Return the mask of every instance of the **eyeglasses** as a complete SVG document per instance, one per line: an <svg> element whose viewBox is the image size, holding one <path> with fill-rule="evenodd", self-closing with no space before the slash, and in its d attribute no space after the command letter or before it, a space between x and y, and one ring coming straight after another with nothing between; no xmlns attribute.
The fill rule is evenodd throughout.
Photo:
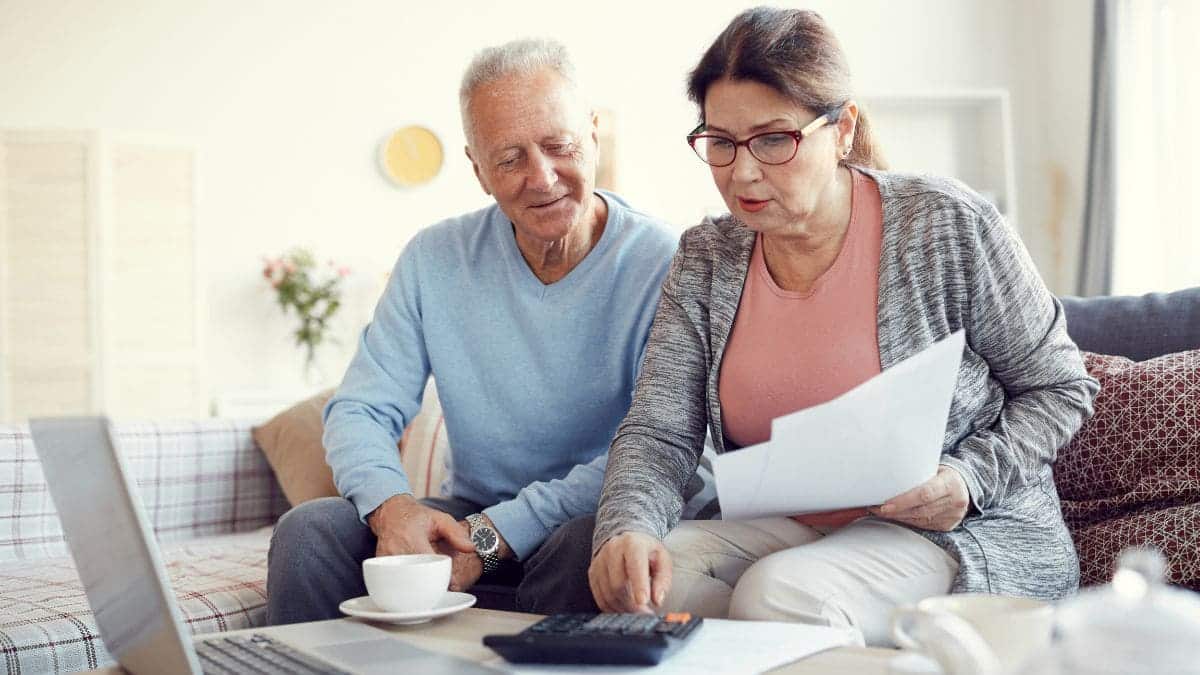
<svg viewBox="0 0 1200 675"><path fill-rule="evenodd" d="M800 142L818 129L836 119L840 108L821 115L799 130L764 132L739 141L720 135L702 133L705 126L703 122L687 136L688 143L700 159L711 166L722 167L731 165L735 160L738 147L745 146L753 157L763 164L776 165L787 163L796 155Z"/></svg>

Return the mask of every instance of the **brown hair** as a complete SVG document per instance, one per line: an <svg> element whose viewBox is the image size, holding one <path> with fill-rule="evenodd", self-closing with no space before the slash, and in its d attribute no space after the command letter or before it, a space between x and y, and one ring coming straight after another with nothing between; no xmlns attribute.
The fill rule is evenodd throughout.
<svg viewBox="0 0 1200 675"><path fill-rule="evenodd" d="M721 79L750 80L769 86L797 104L817 114L836 111L853 98L850 72L841 45L820 15L810 10L757 7L745 11L735 17L708 49L688 78L688 97L699 106L702 122L705 97L710 86ZM874 140L866 111L858 104L859 114L849 157L844 162L880 169L886 168L881 153Z"/></svg>

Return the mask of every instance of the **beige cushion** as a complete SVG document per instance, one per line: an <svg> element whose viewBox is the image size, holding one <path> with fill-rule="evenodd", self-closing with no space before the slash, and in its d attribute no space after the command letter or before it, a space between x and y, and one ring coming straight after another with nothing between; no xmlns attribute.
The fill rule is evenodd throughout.
<svg viewBox="0 0 1200 675"><path fill-rule="evenodd" d="M330 389L299 402L252 430L253 438L264 453L289 503L293 506L317 498L338 495L330 469L325 460L325 452L321 440L323 431L322 410L334 391Z"/></svg>
<svg viewBox="0 0 1200 675"><path fill-rule="evenodd" d="M294 405L252 431L254 439L265 455L290 504L294 506L312 499L338 495L321 440L323 432L322 411L333 392L332 388ZM409 478L414 495L422 497L437 493L444 474L444 457L448 449L441 407L432 378L426 389L421 411L406 430L400 444L402 464Z"/></svg>

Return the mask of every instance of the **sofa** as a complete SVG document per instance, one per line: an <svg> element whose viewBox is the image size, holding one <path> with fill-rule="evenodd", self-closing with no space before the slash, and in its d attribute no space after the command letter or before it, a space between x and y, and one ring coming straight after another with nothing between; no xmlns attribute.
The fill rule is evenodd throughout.
<svg viewBox="0 0 1200 675"><path fill-rule="evenodd" d="M1200 591L1200 287L1167 294L1063 300L1069 331L1083 353L1086 368L1102 385L1094 403L1095 413L1059 452L1054 467L1062 511L1080 559L1081 585L1099 584L1111 579L1114 561L1123 547L1148 546L1161 550L1167 559L1166 581L1194 591Z"/></svg>
<svg viewBox="0 0 1200 675"><path fill-rule="evenodd" d="M264 625L266 614L266 564L272 526L290 505L273 468L254 438L265 421L212 418L186 421L134 422L113 421L112 436L127 472L136 485L145 516L158 541L184 621L193 633L217 632ZM68 549L26 424L0 426L0 663L5 674L67 672L90 669L115 663L102 642ZM431 381L420 413L405 433L400 457L419 497L441 483L446 442L440 405Z"/></svg>
<svg viewBox="0 0 1200 675"><path fill-rule="evenodd" d="M265 618L267 552L272 524L289 508L289 502L251 431L261 420L208 419L178 422L115 422L113 438L139 493L146 516L162 548L164 561L187 625L195 634L259 626ZM66 672L99 667L113 662L100 637L73 566L26 425L0 426L0 652L6 673ZM1163 355L1200 349L1200 288L1175 293L1116 298L1062 298L1070 332L1083 351L1129 357L1129 363L1150 363ZM1060 464L1082 467L1060 484L1064 510L1077 540L1110 523L1148 517L1152 525L1159 513L1169 511L1191 530L1200 532L1200 496L1187 489L1171 491L1164 500L1160 480L1149 493L1141 484L1132 492L1095 494L1087 468L1099 463L1095 449L1075 442L1060 451ZM423 409L402 441L401 459L420 497L440 484L446 449L444 425L434 388L426 393ZM1085 583L1102 581L1114 547L1150 543L1144 529L1109 528L1106 541L1080 554L1085 561ZM1194 482L1199 493L1200 457L1200 419L1185 421L1196 433L1177 441L1191 451L1182 483ZM1172 564L1177 571L1197 561L1199 548L1186 542ZM1200 402L1199 390L1183 392L1184 404Z"/></svg>

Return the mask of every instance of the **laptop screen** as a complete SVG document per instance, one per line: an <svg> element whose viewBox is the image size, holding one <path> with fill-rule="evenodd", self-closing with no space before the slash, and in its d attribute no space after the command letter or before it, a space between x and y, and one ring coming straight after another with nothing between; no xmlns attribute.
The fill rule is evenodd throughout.
<svg viewBox="0 0 1200 675"><path fill-rule="evenodd" d="M190 637L185 631L150 530L110 438L108 420L98 417L31 420L30 428L53 501L58 512L69 547L105 645L122 666L134 673L200 673L200 669L191 648Z"/></svg>

